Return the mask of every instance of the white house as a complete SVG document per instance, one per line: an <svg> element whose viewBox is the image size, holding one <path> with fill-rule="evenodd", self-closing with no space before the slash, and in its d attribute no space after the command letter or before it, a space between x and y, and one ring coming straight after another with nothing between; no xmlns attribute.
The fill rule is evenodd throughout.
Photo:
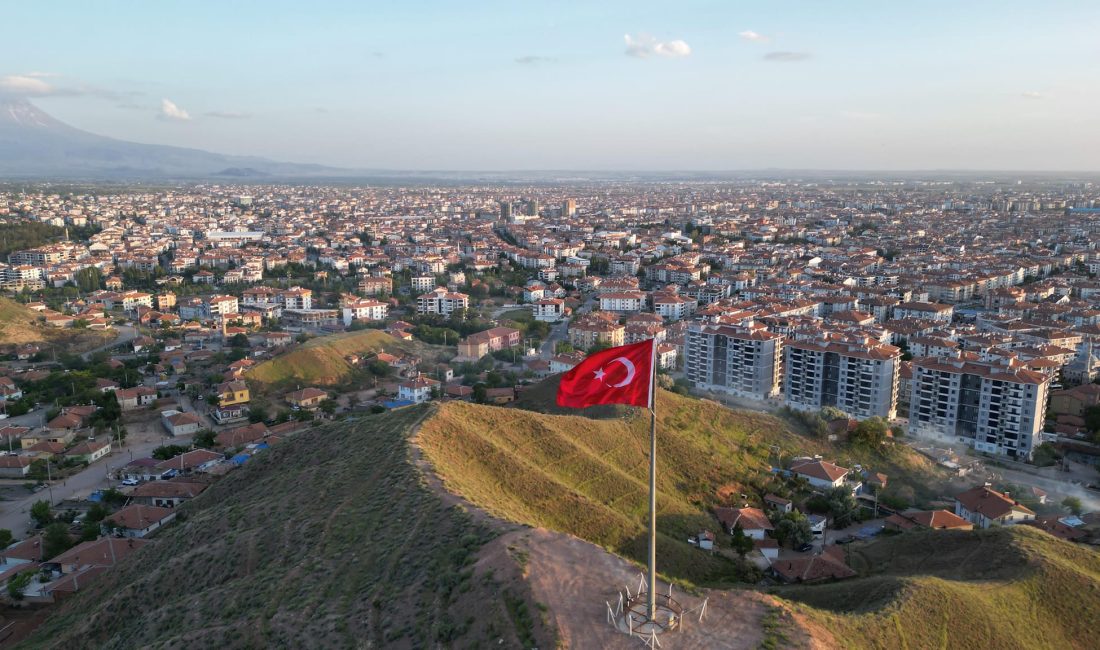
<svg viewBox="0 0 1100 650"><path fill-rule="evenodd" d="M775 530L767 516L761 509L748 507L740 508L719 507L715 509L715 516L731 536L738 525L746 535L755 540L764 539L767 532Z"/></svg>
<svg viewBox="0 0 1100 650"><path fill-rule="evenodd" d="M565 301L558 298L545 298L535 302L533 306L533 312L535 320L546 322L558 322L565 316Z"/></svg>
<svg viewBox="0 0 1100 650"><path fill-rule="evenodd" d="M383 321L387 317L388 311L388 304L379 301L364 299L345 304L342 309L343 319L345 326L350 326L352 322L357 320L374 321Z"/></svg>
<svg viewBox="0 0 1100 650"><path fill-rule="evenodd" d="M399 383L398 399L411 401L417 403L428 401L432 398L432 389L440 386L440 382L430 378L424 377L419 377Z"/></svg>
<svg viewBox="0 0 1100 650"><path fill-rule="evenodd" d="M1009 525L1035 519L1035 513L1026 507L1018 503L1007 494L994 491L988 485L978 486L960 494L955 497L955 514L983 529L998 525Z"/></svg>
<svg viewBox="0 0 1100 650"><path fill-rule="evenodd" d="M830 489L841 486L849 470L828 462L820 460L795 461L790 470L792 474L806 479L812 487L823 489Z"/></svg>

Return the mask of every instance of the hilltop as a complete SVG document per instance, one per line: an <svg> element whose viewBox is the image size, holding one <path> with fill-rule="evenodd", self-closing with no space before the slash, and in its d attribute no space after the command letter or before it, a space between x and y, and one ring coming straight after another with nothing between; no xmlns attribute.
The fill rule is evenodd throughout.
<svg viewBox="0 0 1100 650"><path fill-rule="evenodd" d="M448 488L500 518L570 533L641 562L648 546L645 531L647 511L649 415L624 409L622 417L600 420L452 402L444 404L421 428L416 440ZM687 543L687 537L718 526L709 511L713 505L730 505L730 497L764 485L769 478L769 445L813 446L787 430L779 420L765 414L732 411L716 404L660 391L658 401L658 514L660 570L669 576L696 583L725 584L753 574L745 566L723 557L701 554Z"/></svg>
<svg viewBox="0 0 1100 650"><path fill-rule="evenodd" d="M496 533L428 490L408 458L407 436L431 408L417 407L303 433L254 458L245 467L222 480L180 511L183 521L159 534L155 543L68 600L22 648L83 647L282 647L305 648L366 647L422 648L440 644L467 647L553 647L555 641L536 616L517 564L498 549L491 564L476 564Z"/></svg>
<svg viewBox="0 0 1100 650"><path fill-rule="evenodd" d="M40 321L41 315L22 304L0 296L0 353L9 351L12 346L28 344L38 344L45 349L55 348L59 352L81 352L107 343L116 338L116 333L110 330L66 329L47 327Z"/></svg>
<svg viewBox="0 0 1100 650"><path fill-rule="evenodd" d="M334 385L342 383L353 377L357 371L355 366L346 358L350 355L362 356L384 351L394 354L409 354L423 356L427 350L422 343L401 341L380 330L366 329L314 338L295 348L260 364L248 372L247 378L261 384L275 385L295 382L312 385Z"/></svg>
<svg viewBox="0 0 1100 650"><path fill-rule="evenodd" d="M1027 526L972 531L921 531L888 538L852 552L851 563L864 577L832 584L780 588L774 592L792 603L795 616L816 632L815 639L830 636L838 648L918 648L943 647L967 649L1082 648L1096 647L1095 617L1100 610L1100 556L1095 551L1064 541Z"/></svg>
<svg viewBox="0 0 1100 650"><path fill-rule="evenodd" d="M38 314L25 306L8 298L0 297L0 341L4 344L16 344L37 343L45 340L45 331L38 321Z"/></svg>

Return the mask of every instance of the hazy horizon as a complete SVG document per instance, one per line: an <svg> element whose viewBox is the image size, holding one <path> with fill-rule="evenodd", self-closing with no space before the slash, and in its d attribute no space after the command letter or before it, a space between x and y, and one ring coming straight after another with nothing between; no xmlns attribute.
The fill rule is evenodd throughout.
<svg viewBox="0 0 1100 650"><path fill-rule="evenodd" d="M0 96L25 98L75 128L119 139L363 170L478 172L588 171L599 172L733 173L754 171L1092 173L1100 170L1100 89L1091 83L1100 60L1100 6L1082 2L935 2L898 6L862 1L836 6L803 0L777 3L584 3L358 4L334 1L307 7L287 2L54 4L13 6L6 12L17 29L4 44Z"/></svg>

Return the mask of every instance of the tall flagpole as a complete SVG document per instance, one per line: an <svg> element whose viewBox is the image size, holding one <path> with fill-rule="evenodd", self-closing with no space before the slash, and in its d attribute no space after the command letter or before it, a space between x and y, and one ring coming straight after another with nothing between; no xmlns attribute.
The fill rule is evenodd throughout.
<svg viewBox="0 0 1100 650"><path fill-rule="evenodd" d="M656 350L655 341L651 339L651 372L649 392L649 397L651 417L649 491L649 538L647 615L650 620L656 620L656 594L657 590L656 579L656 474L656 406L655 395L657 371L656 366Z"/></svg>

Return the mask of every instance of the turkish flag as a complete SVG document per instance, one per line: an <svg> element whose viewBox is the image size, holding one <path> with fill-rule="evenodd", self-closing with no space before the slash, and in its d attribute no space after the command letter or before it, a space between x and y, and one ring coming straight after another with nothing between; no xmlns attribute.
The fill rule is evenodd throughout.
<svg viewBox="0 0 1100 650"><path fill-rule="evenodd" d="M639 343L606 349L592 354L562 376L557 393L557 404L564 407L579 408L603 404L626 404L645 407L650 406L650 392L653 379L653 339Z"/></svg>

